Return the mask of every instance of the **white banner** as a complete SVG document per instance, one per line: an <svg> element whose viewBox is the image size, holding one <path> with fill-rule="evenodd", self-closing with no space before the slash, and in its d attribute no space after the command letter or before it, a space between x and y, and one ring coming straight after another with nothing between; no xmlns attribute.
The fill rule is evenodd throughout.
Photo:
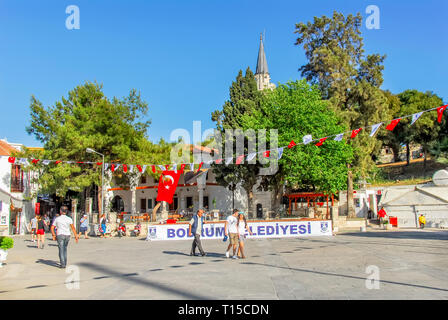
<svg viewBox="0 0 448 320"><path fill-rule="evenodd" d="M247 238L272 238L295 237L318 236L332 236L332 224L331 220L325 220L321 221L273 221L247 222L253 234L252 236L247 233ZM147 240L157 241L160 240L184 240L193 239L193 237L188 237L189 223L174 224L152 225L148 227L148 231ZM205 223L201 237L201 239L223 239L225 234L224 231L224 222L218 222L214 223Z"/></svg>

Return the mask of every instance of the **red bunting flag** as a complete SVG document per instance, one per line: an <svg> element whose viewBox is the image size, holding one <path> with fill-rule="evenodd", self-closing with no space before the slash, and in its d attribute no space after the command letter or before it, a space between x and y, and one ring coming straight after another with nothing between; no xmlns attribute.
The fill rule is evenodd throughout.
<svg viewBox="0 0 448 320"><path fill-rule="evenodd" d="M322 145L328 137L324 137L326 138L321 138L318 143L314 144L319 147L319 146L323 146Z"/></svg>
<svg viewBox="0 0 448 320"><path fill-rule="evenodd" d="M165 165L166 170L169 170L169 166L171 165Z"/></svg>
<svg viewBox="0 0 448 320"><path fill-rule="evenodd" d="M111 167L111 171L114 172L115 170L115 164L112 164Z"/></svg>
<svg viewBox="0 0 448 320"><path fill-rule="evenodd" d="M199 172L204 162L201 162L199 165L197 172Z"/></svg>
<svg viewBox="0 0 448 320"><path fill-rule="evenodd" d="M386 126L386 129L390 131L393 131L397 124L400 122L401 118L400 119L396 119L392 120L390 124Z"/></svg>
<svg viewBox="0 0 448 320"><path fill-rule="evenodd" d="M181 169L180 169L183 173L184 167L185 169L186 164L181 164Z"/></svg>
<svg viewBox="0 0 448 320"><path fill-rule="evenodd" d="M34 164L36 164L41 160L37 159L33 159L32 162Z"/></svg>
<svg viewBox="0 0 448 320"><path fill-rule="evenodd" d="M268 158L269 156L270 158L270 150L266 151L263 153L264 157Z"/></svg>
<svg viewBox="0 0 448 320"><path fill-rule="evenodd" d="M152 167L153 174L154 173L156 173L156 170L155 165L150 166Z"/></svg>
<svg viewBox="0 0 448 320"><path fill-rule="evenodd" d="M448 105L446 105L444 106L438 107L437 109L438 117L437 119L440 124L442 120L443 113L448 106Z"/></svg>
<svg viewBox="0 0 448 320"><path fill-rule="evenodd" d="M142 167L140 165L136 165L137 168L139 172L142 172Z"/></svg>
<svg viewBox="0 0 448 320"><path fill-rule="evenodd" d="M63 161L58 160L54 162L56 163L54 164L59 164Z"/></svg>
<svg viewBox="0 0 448 320"><path fill-rule="evenodd" d="M295 145L296 147L296 144L293 140L289 143L288 148L290 149L294 147Z"/></svg>
<svg viewBox="0 0 448 320"><path fill-rule="evenodd" d="M242 163L244 159L244 155L241 155L237 157L236 161L236 165L238 165Z"/></svg>
<svg viewBox="0 0 448 320"><path fill-rule="evenodd" d="M15 159L17 158L13 157L9 157L8 160L8 162L14 164L15 163Z"/></svg>
<svg viewBox="0 0 448 320"><path fill-rule="evenodd" d="M123 164L123 169L124 173L127 173L128 169L126 164Z"/></svg>
<svg viewBox="0 0 448 320"><path fill-rule="evenodd" d="M174 171L163 171L161 176L159 180L158 192L157 196L156 201L167 201L170 205L173 201L173 197L175 193L178 184L179 178L182 172L183 171L177 171L177 173Z"/></svg>
<svg viewBox="0 0 448 320"><path fill-rule="evenodd" d="M224 160L222 159L218 159L214 162L217 164L219 164Z"/></svg>
<svg viewBox="0 0 448 320"><path fill-rule="evenodd" d="M96 163L98 166L102 165L102 162L98 162Z"/></svg>
<svg viewBox="0 0 448 320"><path fill-rule="evenodd" d="M356 137L356 136L362 129L363 128L360 128L353 130L351 136L352 139Z"/></svg>

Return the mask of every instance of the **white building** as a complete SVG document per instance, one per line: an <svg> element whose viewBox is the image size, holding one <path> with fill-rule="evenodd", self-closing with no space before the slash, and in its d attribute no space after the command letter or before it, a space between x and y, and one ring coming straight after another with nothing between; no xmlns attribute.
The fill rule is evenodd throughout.
<svg viewBox="0 0 448 320"><path fill-rule="evenodd" d="M234 193L228 189L217 184L211 169L202 173L196 180L190 184L185 184L185 174L181 174L178 184L172 203L166 210L172 213L184 211L187 212L195 212L200 208L208 208L208 210L219 210L222 216L230 214L233 207L248 212L248 205L246 191L239 185ZM125 212L131 214L138 214L151 213L156 204L158 181L152 177L143 176L135 193L136 212L132 212L133 193L129 189L113 187L110 189L113 193L112 200L113 204L112 209L117 212ZM257 191L255 186L253 189L254 194L253 209L254 215L260 218L266 218L271 207L271 193ZM158 209L161 212L163 208Z"/></svg>
<svg viewBox="0 0 448 320"><path fill-rule="evenodd" d="M9 143L5 140L0 140L0 235L23 234L27 231L27 225L34 214L34 210L36 199L28 200L33 191L37 190L37 186L32 183L33 178L38 173L34 172L26 172L22 170L22 165L16 163L12 164L8 160L12 152L22 149L23 145Z"/></svg>

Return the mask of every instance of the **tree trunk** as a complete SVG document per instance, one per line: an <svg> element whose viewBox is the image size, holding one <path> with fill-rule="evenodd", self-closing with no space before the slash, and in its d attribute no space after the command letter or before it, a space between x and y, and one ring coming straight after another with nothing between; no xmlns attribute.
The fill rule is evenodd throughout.
<svg viewBox="0 0 448 320"><path fill-rule="evenodd" d="M153 209L152 214L151 222L152 220L152 222L156 222L156 215L157 211L161 205L162 203L163 202L158 202Z"/></svg>
<svg viewBox="0 0 448 320"><path fill-rule="evenodd" d="M282 197L283 196L282 191L282 186L275 186L272 193L272 205L271 209L275 214L275 216L278 216L280 212L280 209Z"/></svg>
<svg viewBox="0 0 448 320"><path fill-rule="evenodd" d="M411 165L410 164L410 148L409 144L406 144L406 152L407 166Z"/></svg>
<svg viewBox="0 0 448 320"><path fill-rule="evenodd" d="M424 158L423 165L423 177L426 178L426 174L427 162L427 149L425 145L423 148L423 154Z"/></svg>
<svg viewBox="0 0 448 320"><path fill-rule="evenodd" d="M348 169L347 186L347 215L350 219L356 216L354 205L353 190L353 177L352 172L350 169L350 165L348 165Z"/></svg>
<svg viewBox="0 0 448 320"><path fill-rule="evenodd" d="M97 195L98 211L98 212L102 214L100 215L104 214L103 207L103 201L102 190L102 186L98 186L97 191Z"/></svg>
<svg viewBox="0 0 448 320"><path fill-rule="evenodd" d="M232 214L234 209L235 209L234 201L235 197L235 192L234 194L235 190L233 187L232 192Z"/></svg>
<svg viewBox="0 0 448 320"><path fill-rule="evenodd" d="M398 145L394 145L391 147L393 152L394 158L394 162L399 162L399 153L400 149L399 145L397 146Z"/></svg>
<svg viewBox="0 0 448 320"><path fill-rule="evenodd" d="M247 195L248 209L248 216L249 218L253 218L253 209L254 195L252 191L253 190L246 190Z"/></svg>

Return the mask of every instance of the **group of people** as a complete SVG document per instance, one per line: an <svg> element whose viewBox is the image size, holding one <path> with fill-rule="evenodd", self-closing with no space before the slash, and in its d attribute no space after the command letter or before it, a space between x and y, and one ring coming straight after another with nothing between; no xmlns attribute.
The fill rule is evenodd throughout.
<svg viewBox="0 0 448 320"><path fill-rule="evenodd" d="M244 213L235 208L233 212L226 220L224 228L225 236L224 240L230 239L230 242L226 251L226 257L230 259L230 251L232 248L232 259L245 259L246 257L244 253L244 243L246 236L246 231L252 235L252 233L247 223ZM196 256L196 248L198 248L202 256L206 256L206 254L202 247L200 238L202 233L204 221L203 214L204 210L199 209L190 221L188 234L190 237L194 235L190 256Z"/></svg>
<svg viewBox="0 0 448 320"><path fill-rule="evenodd" d="M422 214L421 213L418 217L418 221L419 227L420 229L424 229L426 223L426 219L424 215ZM378 211L378 217L380 218L380 222L382 223L387 215L386 210L385 212L384 207L380 207L382 208ZM417 214L418 216L418 212L417 210Z"/></svg>

